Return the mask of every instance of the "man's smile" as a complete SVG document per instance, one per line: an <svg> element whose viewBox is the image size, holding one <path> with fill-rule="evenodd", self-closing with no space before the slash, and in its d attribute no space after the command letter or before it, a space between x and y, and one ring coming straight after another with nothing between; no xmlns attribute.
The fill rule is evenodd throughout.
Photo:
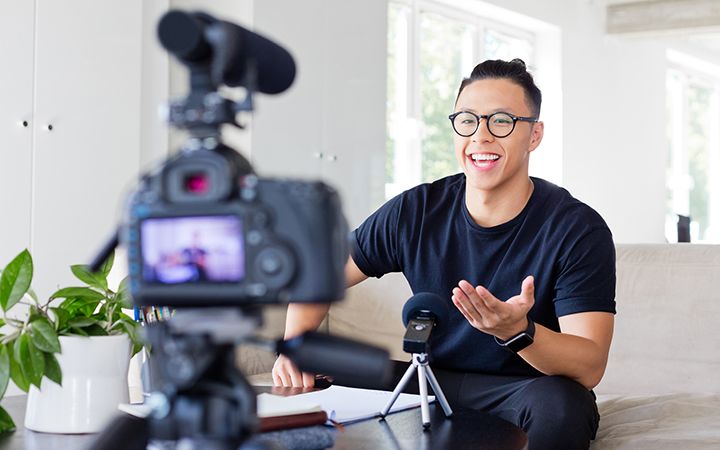
<svg viewBox="0 0 720 450"><path fill-rule="evenodd" d="M466 155L472 165L477 168L481 170L489 170L497 166L499 162L502 157L496 153L488 152L479 152Z"/></svg>

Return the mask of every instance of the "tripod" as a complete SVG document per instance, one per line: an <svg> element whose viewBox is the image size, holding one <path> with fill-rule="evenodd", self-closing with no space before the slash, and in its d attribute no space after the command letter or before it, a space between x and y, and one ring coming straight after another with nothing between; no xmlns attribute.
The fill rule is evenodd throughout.
<svg viewBox="0 0 720 450"><path fill-rule="evenodd" d="M428 430L430 426L429 405L426 381L429 381L432 388L443 410L446 417L451 417L453 413L428 362L428 357L427 353L412 353L412 363L408 368L400 381L393 391L391 398L380 414L383 419L386 417L394 403L407 384L414 371L417 369L418 373L418 382L421 399L421 411L423 426L423 430Z"/></svg>

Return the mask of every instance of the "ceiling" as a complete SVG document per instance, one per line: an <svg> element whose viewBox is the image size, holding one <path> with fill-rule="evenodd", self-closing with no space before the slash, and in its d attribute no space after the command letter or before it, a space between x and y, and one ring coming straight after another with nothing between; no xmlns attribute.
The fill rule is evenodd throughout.
<svg viewBox="0 0 720 450"><path fill-rule="evenodd" d="M599 0L608 7L608 16L610 16L610 8L622 5L631 6L647 5L648 20L653 20L650 16L657 14L661 22L668 17L676 18L681 15L690 17L682 28L677 30L659 28L649 32L643 32L641 35L647 38L660 38L669 42L674 42L697 49L701 52L720 61L720 0ZM664 16L658 11L664 11L671 13ZM673 19L667 19L667 23L671 23ZM636 18L642 21L642 16ZM628 13L632 12L628 7Z"/></svg>

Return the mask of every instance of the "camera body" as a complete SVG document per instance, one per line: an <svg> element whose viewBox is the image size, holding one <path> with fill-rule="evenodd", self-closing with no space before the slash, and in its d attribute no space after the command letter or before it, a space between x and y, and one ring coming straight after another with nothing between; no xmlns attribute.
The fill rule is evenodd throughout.
<svg viewBox="0 0 720 450"><path fill-rule="evenodd" d="M344 294L344 267L348 253L348 227L342 214L338 193L323 182L259 178L243 157L214 138L194 138L189 141L185 149L143 179L138 190L131 195L120 238L127 245L131 293L136 305L185 307L204 306L238 306L292 302L329 302L341 299Z"/></svg>

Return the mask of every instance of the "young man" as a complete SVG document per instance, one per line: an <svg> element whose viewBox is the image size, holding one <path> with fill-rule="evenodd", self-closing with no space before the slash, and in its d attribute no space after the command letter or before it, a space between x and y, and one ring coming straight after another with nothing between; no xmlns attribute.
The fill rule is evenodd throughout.
<svg viewBox="0 0 720 450"><path fill-rule="evenodd" d="M448 324L434 340L431 350L433 368L451 404L484 410L517 424L529 434L530 448L587 448L597 429L599 418L591 389L598 384L604 372L612 336L615 307L615 254L611 233L601 216L560 187L528 175L529 156L542 141L544 124L538 120L542 95L522 61L484 61L460 85L454 113L449 116L454 130L455 151L462 173L411 189L387 202L355 231L352 252L345 270L349 287L371 276L379 277L386 273L402 271L414 292L433 292L453 303ZM288 310L286 338L317 327L327 312L328 305L293 305ZM276 385L312 386L312 376L301 373L285 358L280 356L272 370Z"/></svg>

